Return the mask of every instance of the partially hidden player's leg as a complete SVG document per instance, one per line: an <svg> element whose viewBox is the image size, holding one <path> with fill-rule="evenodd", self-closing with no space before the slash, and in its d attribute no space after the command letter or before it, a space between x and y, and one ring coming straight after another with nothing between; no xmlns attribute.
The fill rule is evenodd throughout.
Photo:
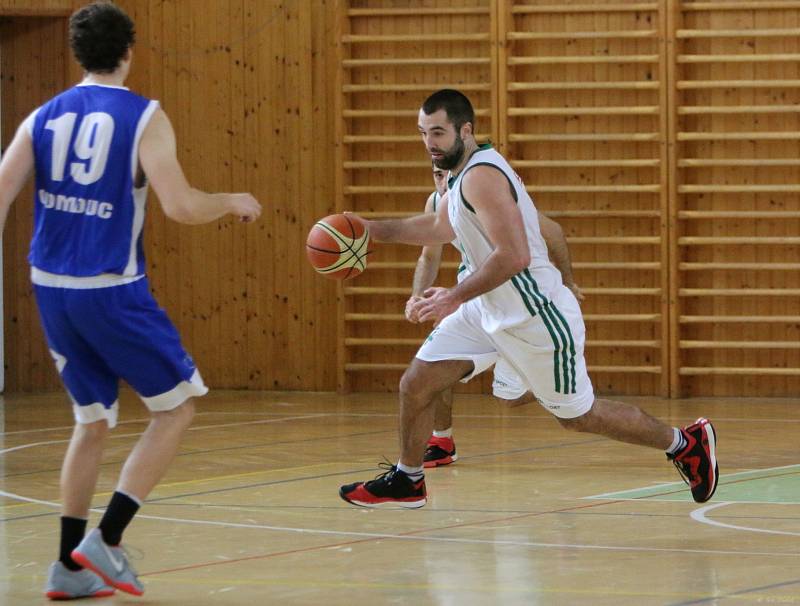
<svg viewBox="0 0 800 606"><path fill-rule="evenodd" d="M400 462L410 467L422 467L426 443L434 426L434 417L435 413L434 398L472 372L475 364L469 360L448 360L428 362L415 358L403 376L400 383L400 441L401 451Z"/></svg>
<svg viewBox="0 0 800 606"><path fill-rule="evenodd" d="M452 420L453 392L452 388L448 388L434 396L433 404L435 412L434 415L434 431L446 431L452 429L453 424Z"/></svg>
<svg viewBox="0 0 800 606"><path fill-rule="evenodd" d="M495 365L493 372L492 394L497 401L503 405L510 408L524 405L537 400L526 383L520 376L518 371L506 360L500 356Z"/></svg>
<svg viewBox="0 0 800 606"><path fill-rule="evenodd" d="M433 468L451 464L458 459L453 434L452 408L453 404L453 388L448 388L433 397L434 413L434 429L427 442L423 462L424 468Z"/></svg>

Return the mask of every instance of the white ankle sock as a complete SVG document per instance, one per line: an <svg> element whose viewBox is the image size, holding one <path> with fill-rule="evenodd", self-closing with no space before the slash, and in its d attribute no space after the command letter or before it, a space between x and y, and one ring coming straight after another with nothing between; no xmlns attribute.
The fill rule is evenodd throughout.
<svg viewBox="0 0 800 606"><path fill-rule="evenodd" d="M424 478L424 466L415 467L407 466L398 461L397 465L397 469L405 473L412 481L416 482Z"/></svg>
<svg viewBox="0 0 800 606"><path fill-rule="evenodd" d="M433 437L444 438L452 438L453 432L452 427L442 430L433 430Z"/></svg>
<svg viewBox="0 0 800 606"><path fill-rule="evenodd" d="M687 442L683 434L678 427L673 428L674 434L673 442L671 444L666 450L667 453L672 455L676 454L686 447Z"/></svg>

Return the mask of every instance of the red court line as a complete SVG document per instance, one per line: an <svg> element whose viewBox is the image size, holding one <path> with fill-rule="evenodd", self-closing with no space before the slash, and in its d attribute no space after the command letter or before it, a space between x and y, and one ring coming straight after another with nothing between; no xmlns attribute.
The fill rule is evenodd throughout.
<svg viewBox="0 0 800 606"><path fill-rule="evenodd" d="M202 568L207 567L237 563L319 550L352 545L381 540L390 540L396 537L412 536L423 533L440 531L458 528L520 519L602 506L611 504L627 502L624 500L614 500L575 506L552 510L484 520L416 530L396 534L394 537L390 536L369 537L367 538L315 546L265 554L249 556L229 560L200 563L139 574L141 577Z"/></svg>

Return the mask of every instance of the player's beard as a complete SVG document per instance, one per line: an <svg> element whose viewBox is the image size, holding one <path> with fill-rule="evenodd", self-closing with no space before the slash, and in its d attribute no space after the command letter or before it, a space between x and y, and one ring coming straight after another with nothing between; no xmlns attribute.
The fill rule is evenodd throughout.
<svg viewBox="0 0 800 606"><path fill-rule="evenodd" d="M465 147L463 139L457 134L453 146L448 150L444 152L441 158L433 160L434 165L438 168L444 170L451 170L457 166L463 158Z"/></svg>

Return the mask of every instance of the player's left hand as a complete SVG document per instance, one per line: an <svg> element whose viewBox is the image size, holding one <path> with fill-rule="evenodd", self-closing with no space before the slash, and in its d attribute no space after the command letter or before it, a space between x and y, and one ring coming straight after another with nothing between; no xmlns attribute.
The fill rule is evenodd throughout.
<svg viewBox="0 0 800 606"><path fill-rule="evenodd" d="M443 319L455 311L459 307L460 303L453 295L453 289L438 287L433 287L428 289L423 293L424 298L414 303L411 310L412 315L416 316L420 322L434 321L434 326L439 324Z"/></svg>

